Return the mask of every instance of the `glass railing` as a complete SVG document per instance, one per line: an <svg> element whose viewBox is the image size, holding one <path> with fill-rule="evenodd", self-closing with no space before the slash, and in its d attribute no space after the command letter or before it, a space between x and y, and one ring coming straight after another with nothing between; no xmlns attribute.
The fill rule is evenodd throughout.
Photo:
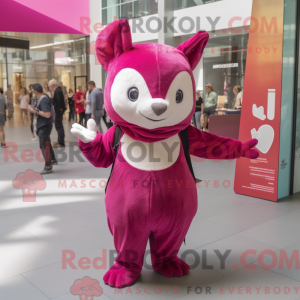
<svg viewBox="0 0 300 300"><path fill-rule="evenodd" d="M178 10L182 9L196 6L206 4L222 1L225 1L223 0L172 0L174 3L174 10Z"/></svg>
<svg viewBox="0 0 300 300"><path fill-rule="evenodd" d="M137 18L155 14L159 13L158 12L158 0L102 0L102 21L103 25L107 25L115 20L124 18L129 19Z"/></svg>
<svg viewBox="0 0 300 300"><path fill-rule="evenodd" d="M102 21L103 25L107 25L115 20L124 18L129 19L137 18L155 14L159 13L158 12L158 0L102 0ZM174 10L179 10L185 8L201 5L225 0L169 0Z"/></svg>

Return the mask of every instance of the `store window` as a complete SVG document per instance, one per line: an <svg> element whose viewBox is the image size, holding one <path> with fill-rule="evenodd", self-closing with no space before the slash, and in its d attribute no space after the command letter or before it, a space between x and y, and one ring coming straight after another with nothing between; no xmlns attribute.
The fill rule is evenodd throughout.
<svg viewBox="0 0 300 300"><path fill-rule="evenodd" d="M43 85L51 79L54 78L58 81L62 81L65 86L74 90L75 86L75 76L86 76L87 64L87 61L86 57L87 37L77 39L32 47L28 50L8 48L0 48L0 87L3 87L6 92L7 84L11 84L14 92L14 100L15 104L19 104L19 92L22 86L28 88L30 84L37 83Z"/></svg>
<svg viewBox="0 0 300 300"><path fill-rule="evenodd" d="M218 104L217 109L221 110L226 109L234 109L236 105L236 95L234 92L234 86L240 86L243 90L244 81L246 60L247 54L248 34L236 35L210 39L204 51L203 58L203 79L204 77L203 88L207 84L212 84L214 90L218 96ZM205 87L202 93L205 99Z"/></svg>

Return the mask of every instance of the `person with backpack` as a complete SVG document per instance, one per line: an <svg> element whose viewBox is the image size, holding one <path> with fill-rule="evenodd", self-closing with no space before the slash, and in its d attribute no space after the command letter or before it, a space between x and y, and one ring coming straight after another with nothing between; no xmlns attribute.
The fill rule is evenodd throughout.
<svg viewBox="0 0 300 300"><path fill-rule="evenodd" d="M65 101L64 95L62 90L55 79L53 79L49 81L49 86L50 90L54 93L53 99L53 103L55 110L56 117L55 118L55 127L57 131L58 135L58 142L54 144L53 148L58 148L65 147L65 134L63 124L63 115L66 110Z"/></svg>
<svg viewBox="0 0 300 300"><path fill-rule="evenodd" d="M37 134L39 138L40 148L42 151L43 156L45 160L45 167L41 173L42 175L52 173L52 166L58 164L52 147L50 137L53 125L53 116L52 99L43 93L43 87L39 84L34 84L33 89L36 97L39 99L36 108L29 106L27 108L30 113L37 113L37 125L36 123Z"/></svg>

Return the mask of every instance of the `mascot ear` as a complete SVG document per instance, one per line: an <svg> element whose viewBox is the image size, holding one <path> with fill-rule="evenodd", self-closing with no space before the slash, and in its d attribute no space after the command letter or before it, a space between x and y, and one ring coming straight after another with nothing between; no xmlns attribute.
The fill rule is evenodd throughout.
<svg viewBox="0 0 300 300"><path fill-rule="evenodd" d="M191 38L178 46L177 49L183 52L187 58L189 62L192 69L193 70L195 69L201 58L205 47L206 46L209 39L209 34L205 31L200 31L195 35Z"/></svg>
<svg viewBox="0 0 300 300"><path fill-rule="evenodd" d="M122 19L113 22L108 25L100 32L97 38L96 45L96 54L98 59L100 63L106 71L108 71L109 65L112 61L114 59L120 56L121 54L130 50L133 48L132 44L132 40L129 23L127 19Z"/></svg>

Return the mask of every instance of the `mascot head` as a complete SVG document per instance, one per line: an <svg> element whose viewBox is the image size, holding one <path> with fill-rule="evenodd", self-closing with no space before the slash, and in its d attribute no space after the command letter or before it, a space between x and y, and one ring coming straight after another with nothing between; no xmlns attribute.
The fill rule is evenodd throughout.
<svg viewBox="0 0 300 300"><path fill-rule="evenodd" d="M169 46L155 43L133 44L129 25L127 19L121 19L110 24L98 35L96 43L96 53L99 61L108 74L104 94L105 107L111 119L120 126L123 132L137 140L148 142L160 141L178 133L189 126L195 107L195 84L192 72L199 62L209 38L208 32L200 32L176 48Z"/></svg>

